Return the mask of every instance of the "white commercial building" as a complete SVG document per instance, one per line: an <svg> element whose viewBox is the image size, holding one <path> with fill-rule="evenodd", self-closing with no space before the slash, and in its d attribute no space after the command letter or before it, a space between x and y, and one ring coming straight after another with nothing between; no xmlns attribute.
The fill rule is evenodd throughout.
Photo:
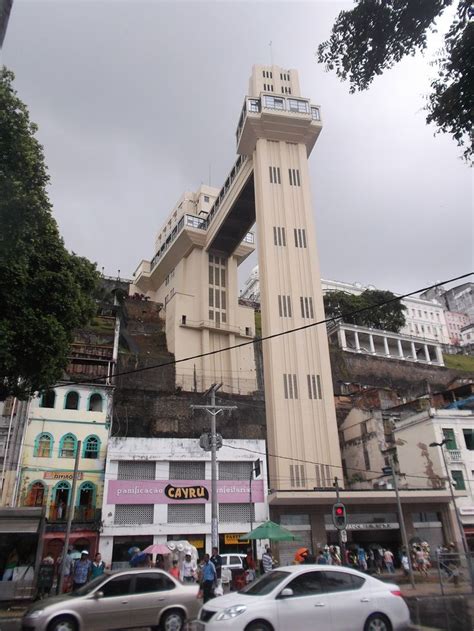
<svg viewBox="0 0 474 631"><path fill-rule="evenodd" d="M118 567L129 562L128 550L135 545L142 549L150 545L175 540L188 540L202 553L206 551L211 552L211 469L210 452L202 451L198 439L126 438L113 438L109 441L105 479L103 514L103 530L100 541L100 551L106 563ZM238 440L226 439L223 446L218 452L218 479L217 483L219 530L219 548L221 553L245 550L246 544L238 541L239 536L249 531L252 526L268 519L267 492L267 478L264 440ZM262 472L256 478L252 471L258 458Z"/></svg>

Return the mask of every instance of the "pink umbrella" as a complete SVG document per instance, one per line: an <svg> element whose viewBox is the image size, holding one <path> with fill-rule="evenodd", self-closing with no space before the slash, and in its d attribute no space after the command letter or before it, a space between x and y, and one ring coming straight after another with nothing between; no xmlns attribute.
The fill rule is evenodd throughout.
<svg viewBox="0 0 474 631"><path fill-rule="evenodd" d="M171 554L171 550L164 544L152 544L142 551L147 554L156 555L156 554L167 555Z"/></svg>

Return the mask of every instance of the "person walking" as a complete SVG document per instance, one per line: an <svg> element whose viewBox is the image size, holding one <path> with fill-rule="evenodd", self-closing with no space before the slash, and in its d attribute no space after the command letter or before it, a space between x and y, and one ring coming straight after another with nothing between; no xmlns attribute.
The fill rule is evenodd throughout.
<svg viewBox="0 0 474 631"><path fill-rule="evenodd" d="M196 582L196 577L197 567L196 563L192 559L191 554L186 554L185 559L182 565L181 572L181 578L183 582L187 584L191 584Z"/></svg>
<svg viewBox="0 0 474 631"><path fill-rule="evenodd" d="M179 560L175 559L172 562L172 566L169 570L169 574L175 578L179 580L180 576L180 571L178 567L178 561Z"/></svg>
<svg viewBox="0 0 474 631"><path fill-rule="evenodd" d="M383 557L386 569L390 574L394 574L395 573L394 566L394 558L392 552L388 549L387 548L384 552Z"/></svg>
<svg viewBox="0 0 474 631"><path fill-rule="evenodd" d="M210 555L206 553L204 557L204 563L202 569L202 580L203 602L204 604L208 601L214 597L214 591L213 589L214 583L217 579L217 574L216 569L213 563L210 559Z"/></svg>
<svg viewBox="0 0 474 631"><path fill-rule="evenodd" d="M263 573L267 573L271 571L273 568L273 563L272 552L270 548L267 548L265 552L262 556L262 565Z"/></svg>
<svg viewBox="0 0 474 631"><path fill-rule="evenodd" d="M96 553L94 560L92 563L90 576L91 578L95 578L103 574L105 570L105 562L103 561L100 553Z"/></svg>
<svg viewBox="0 0 474 631"><path fill-rule="evenodd" d="M359 547L357 551L357 560L358 562L359 570L364 572L368 570L367 561L367 556L365 551L363 547Z"/></svg>
<svg viewBox="0 0 474 631"><path fill-rule="evenodd" d="M213 547L212 550L212 555L210 558L211 562L213 563L216 570L217 580L221 579L222 565L222 557L219 555L217 547Z"/></svg>
<svg viewBox="0 0 474 631"><path fill-rule="evenodd" d="M89 579L91 570L91 562L89 559L89 554L87 550L83 550L81 553L81 557L75 562L73 570L73 589L74 591L87 583Z"/></svg>
<svg viewBox="0 0 474 631"><path fill-rule="evenodd" d="M323 550L319 550L319 552L316 561L317 564L326 565L327 565L327 560Z"/></svg>

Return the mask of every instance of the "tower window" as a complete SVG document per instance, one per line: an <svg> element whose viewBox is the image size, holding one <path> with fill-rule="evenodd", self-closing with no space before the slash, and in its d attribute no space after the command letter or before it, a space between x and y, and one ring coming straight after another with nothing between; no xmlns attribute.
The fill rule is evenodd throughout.
<svg viewBox="0 0 474 631"><path fill-rule="evenodd" d="M280 171L280 167L269 166L269 171L270 183L279 184L281 183Z"/></svg>
<svg viewBox="0 0 474 631"><path fill-rule="evenodd" d="M285 399L298 399L298 394L297 379L296 374L283 374L284 391L284 395Z"/></svg>
<svg viewBox="0 0 474 631"><path fill-rule="evenodd" d="M274 238L274 245L279 246L286 246L286 239L285 228L283 227L278 227L274 226L273 228Z"/></svg>
<svg viewBox="0 0 474 631"><path fill-rule="evenodd" d="M299 169L289 169L289 175L290 185L295 186L300 186L300 176Z"/></svg>
<svg viewBox="0 0 474 631"><path fill-rule="evenodd" d="M303 318L314 319L314 314L312 297L300 297L301 317Z"/></svg>
<svg viewBox="0 0 474 631"><path fill-rule="evenodd" d="M305 470L304 465L290 465L290 476L291 486L296 487L303 487L306 485Z"/></svg>
<svg viewBox="0 0 474 631"><path fill-rule="evenodd" d="M322 399L320 375L307 375L308 395L310 399Z"/></svg>
<svg viewBox="0 0 474 631"><path fill-rule="evenodd" d="M284 295L279 295L278 297L279 313L280 317L292 317L291 302L290 296Z"/></svg>
<svg viewBox="0 0 474 631"><path fill-rule="evenodd" d="M295 247L306 248L307 246L305 229L296 229L295 227L294 231Z"/></svg>

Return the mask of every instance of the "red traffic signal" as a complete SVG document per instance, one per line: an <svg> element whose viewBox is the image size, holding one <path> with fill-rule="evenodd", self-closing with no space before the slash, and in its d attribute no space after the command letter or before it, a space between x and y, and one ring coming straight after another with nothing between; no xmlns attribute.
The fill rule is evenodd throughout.
<svg viewBox="0 0 474 631"><path fill-rule="evenodd" d="M345 505L339 502L333 505L332 514L332 518L334 526L339 530L345 530L347 523L347 518Z"/></svg>

